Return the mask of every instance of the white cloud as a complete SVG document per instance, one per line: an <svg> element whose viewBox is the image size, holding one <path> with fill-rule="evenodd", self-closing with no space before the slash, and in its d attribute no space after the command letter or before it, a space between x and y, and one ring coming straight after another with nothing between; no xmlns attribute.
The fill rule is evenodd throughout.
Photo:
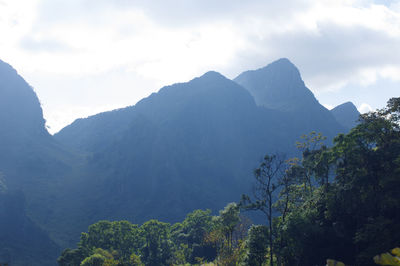
<svg viewBox="0 0 400 266"><path fill-rule="evenodd" d="M64 127L69 124L70 124L78 118L85 118L97 114L101 112L113 110L122 107L117 105L101 105L94 107L69 105L49 113L43 112L46 117L46 126L48 130L51 134L57 133L59 131Z"/></svg>
<svg viewBox="0 0 400 266"><path fill-rule="evenodd" d="M66 95L65 89L73 97L79 98L82 91L90 91L97 96L96 105L106 106L108 100L112 106L120 106L127 103L121 98L130 98L133 104L142 97L164 85L188 80L209 70L219 71L231 78L245 70L261 67L280 57L288 57L298 66L308 86L317 94L326 91L339 91L347 85L366 87L383 79L400 80L400 0L384 5L384 1L350 0L333 1L329 0L315 1L308 0L288 1L194 0L190 1L182 0L127 1L89 0L3 0L0 9L0 36L7 36L0 38L0 58L11 64L33 84L43 102L56 101L61 106L73 106L71 102L53 99L58 95ZM110 97L110 89L119 86L128 89L128 97ZM63 113L50 104L44 104L45 113L51 123L51 112ZM86 88L88 77L98 77L98 84L93 80L89 85L97 90ZM100 84L108 74L115 79L106 82L107 86ZM129 74L135 78L126 78Z"/></svg>
<svg viewBox="0 0 400 266"><path fill-rule="evenodd" d="M372 108L369 104L365 103L363 103L357 108L358 110L361 114L366 113L374 110Z"/></svg>
<svg viewBox="0 0 400 266"><path fill-rule="evenodd" d="M333 105L327 104L322 104L323 106L329 110L331 110L335 107Z"/></svg>

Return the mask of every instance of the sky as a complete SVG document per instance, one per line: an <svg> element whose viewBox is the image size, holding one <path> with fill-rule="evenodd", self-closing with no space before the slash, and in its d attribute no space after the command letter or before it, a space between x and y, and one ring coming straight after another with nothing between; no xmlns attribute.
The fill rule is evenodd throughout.
<svg viewBox="0 0 400 266"><path fill-rule="evenodd" d="M362 113L384 107L389 97L400 97L400 0L318 0L287 0L283 1L253 0L70 0L0 0L0 59L12 65L34 89L40 99L49 131L55 133L76 119L105 111L132 105L166 85L190 80L210 70L217 71L231 79L247 70L260 68L282 57L287 58L297 66L306 85L324 106L330 108L351 100Z"/></svg>

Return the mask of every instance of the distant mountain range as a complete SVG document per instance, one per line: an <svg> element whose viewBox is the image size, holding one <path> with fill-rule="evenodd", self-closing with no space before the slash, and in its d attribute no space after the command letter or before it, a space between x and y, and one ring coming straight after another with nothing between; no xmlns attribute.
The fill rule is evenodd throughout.
<svg viewBox="0 0 400 266"><path fill-rule="evenodd" d="M0 168L9 191L18 191L26 198L26 209L21 209L23 218L38 230L45 255L60 247L73 246L80 234L88 225L101 219L127 219L138 224L153 217L168 222L180 221L186 213L197 208L219 210L229 202L239 200L241 194L250 192L252 183L252 172L265 154L279 152L291 156L296 154L294 143L302 135L314 131L321 132L331 140L336 134L346 132L355 125L359 113L350 102L329 111L318 102L302 80L298 69L287 59L280 59L261 69L244 72L232 81L216 72L209 72L188 82L167 86L132 106L77 120L53 136L47 134L39 101L31 87L7 64L0 61ZM5 251L10 255L22 252L27 257L41 256L39 251L20 246L8 246L4 239L0 237L0 258ZM7 199L13 202L12 192L0 198L0 204ZM50 254L47 260L36 265L52 265ZM0 233L7 231L7 227L0 227ZM33 242L23 242L28 245L38 245ZM54 251L54 258L60 255Z"/></svg>

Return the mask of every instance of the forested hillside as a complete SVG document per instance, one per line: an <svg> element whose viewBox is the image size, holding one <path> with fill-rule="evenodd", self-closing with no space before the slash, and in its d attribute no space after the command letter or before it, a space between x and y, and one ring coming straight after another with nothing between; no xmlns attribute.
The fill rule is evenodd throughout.
<svg viewBox="0 0 400 266"><path fill-rule="evenodd" d="M10 192L25 198L26 208L21 209L20 216L50 246L42 245L35 254L47 254L55 260L58 255L58 248L72 247L89 225L101 220L128 220L133 223L140 224L150 219L157 219L171 223L179 222L193 209L210 209L213 215L228 203L238 201L242 193L251 194L253 172L266 153L281 153L289 157L301 154L294 145L300 136L315 130L328 137L327 144L331 143L334 136L347 130L329 111L320 104L305 86L296 67L285 58L258 70L244 73L233 81L216 72L211 71L188 82L167 86L132 106L77 120L54 136L48 134L39 101L33 90L13 68L4 62L0 63L0 169ZM20 245L12 245L12 254L21 253L23 258L29 258L31 242L22 241ZM274 106L264 104L252 90L263 91L267 95L274 95ZM8 244L3 237L0 241L3 253ZM9 232L10 228L3 226L0 232ZM13 259L14 264L25 265ZM44 261L35 265L47 265Z"/></svg>
<svg viewBox="0 0 400 266"><path fill-rule="evenodd" d="M221 209L227 202L236 201L242 192L251 190L251 173L263 156L266 151L286 153L292 155L296 153L294 144L300 136L314 130L322 132L332 140L337 133L347 131L335 119L331 113L316 101L313 95L305 86L296 67L287 60L280 60L267 66L264 70L280 75L274 81L276 85L264 90L292 91L311 105L303 114L304 105L297 106L296 110L274 109L258 105L247 89L228 79L216 72L209 72L186 83L175 84L164 88L130 107L100 114L86 119L79 119L56 134L55 138L65 146L89 154L83 182L79 193L90 192L82 203L83 209L91 210L90 220L82 220L82 227L99 219L118 219L122 218L139 223L155 217L167 221L173 222L183 218L186 213L197 208ZM260 84L266 81L262 73L256 77L248 77ZM293 84L287 82L287 76L295 80Z"/></svg>
<svg viewBox="0 0 400 266"><path fill-rule="evenodd" d="M312 132L296 145L301 152L301 157L285 158L277 154L268 154L254 173L254 195L243 195L241 202L228 204L217 216L212 216L210 211L196 210L188 214L182 222L173 224L150 220L139 226L126 221L115 222L101 221L90 226L87 234L83 233L77 249L65 249L58 260L59 265L178 265L211 263L210 265L324 265L328 261L329 265L345 265L338 260L350 265L399 265L399 249L392 249L400 244L400 199L398 193L400 189L400 98L391 98L386 109L361 116L360 124L347 133L336 136L333 147L323 145L324 136ZM263 212L265 216L265 225L252 225L242 214L250 210ZM385 252L392 250L393 256Z"/></svg>

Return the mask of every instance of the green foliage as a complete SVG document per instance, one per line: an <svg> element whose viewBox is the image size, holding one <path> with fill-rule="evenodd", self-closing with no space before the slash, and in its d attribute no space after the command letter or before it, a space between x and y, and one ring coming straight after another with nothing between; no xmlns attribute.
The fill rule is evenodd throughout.
<svg viewBox="0 0 400 266"><path fill-rule="evenodd" d="M206 236L205 241L213 245L217 251L215 262L219 265L238 265L242 263L246 252L245 241L246 233L249 226L249 221L246 217L240 216L240 209L238 204L234 203L229 203L224 209L219 212L220 216L213 217L213 230Z"/></svg>
<svg viewBox="0 0 400 266"><path fill-rule="evenodd" d="M400 266L400 248L395 248L391 250L391 253L393 254L387 253L389 252L385 253L375 256L373 259L375 263L380 265L395 266Z"/></svg>
<svg viewBox="0 0 400 266"><path fill-rule="evenodd" d="M182 265L202 263L217 260L224 265L233 265L239 261L245 250L243 238L243 231L246 224L239 214L239 206L235 203L230 203L221 211L219 216L212 216L210 210L196 210L188 214L183 222L172 225L155 220L149 220L139 227L126 221L100 221L89 226L87 233L82 233L77 249L68 249L64 250L58 260L59 265L64 266L79 265L83 263L90 265L97 263L110 266L115 265Z"/></svg>
<svg viewBox="0 0 400 266"><path fill-rule="evenodd" d="M330 259L327 259L327 264L325 265L330 266L345 266L345 264L339 261L334 260Z"/></svg>
<svg viewBox="0 0 400 266"><path fill-rule="evenodd" d="M83 265L98 265L95 263L102 263L99 265L158 265L185 264L189 261L196 262L196 258L202 258L203 261L214 260L216 255L216 248L204 241L205 236L214 228L213 220L210 210L196 210L186 216L185 221L172 225L155 220L151 220L146 222L140 227L127 221L100 221L89 226L87 233L82 233L77 249L65 249L57 260L59 265L64 266L80 265L82 263L86 263Z"/></svg>
<svg viewBox="0 0 400 266"><path fill-rule="evenodd" d="M324 265L327 258L334 258L352 265L373 265L372 254L379 254L397 245L400 238L400 199L398 195L400 188L400 109L400 98L390 99L387 108L361 116L360 123L347 134L341 134L336 138L332 147L327 147L324 143L324 137L313 132L303 138L304 142L297 144L303 156L284 161L280 156L266 156L255 173L256 182L254 199L244 195L240 204L230 203L213 218L210 210L196 210L186 216L184 221L172 225L155 220L146 221L141 227L125 221L116 222L102 221L90 226L87 233L83 233L77 249L65 249L58 261L60 265L78 265L82 263L104 263L101 265L180 265L211 262L222 265ZM240 215L240 208L247 210L261 210L267 217L267 226L252 226L245 241L245 235L237 233L245 227ZM375 262L387 265L397 260L400 253L399 249L393 249L392 254L386 253L375 257ZM329 260L328 264L338 264L338 261Z"/></svg>
<svg viewBox="0 0 400 266"><path fill-rule="evenodd" d="M137 225L132 224L127 221L117 221L113 222L105 221L101 221L97 223L90 226L87 235L85 232L81 240L81 245L86 248L90 249L94 247L103 249L108 250L114 249L119 251L121 256L125 259L129 258L133 251L137 249L142 245L142 241L139 235L139 229Z"/></svg>
<svg viewBox="0 0 400 266"><path fill-rule="evenodd" d="M137 251L142 246L144 242L139 233L139 227L126 221L117 221L113 222L107 221L100 221L90 226L87 233L82 233L80 243L79 241L77 249L66 249L57 260L60 266L79 265L80 262L87 258L96 254L104 257L106 265L113 265L118 262L128 262L133 252Z"/></svg>
<svg viewBox="0 0 400 266"><path fill-rule="evenodd" d="M87 256L82 249L70 249L68 248L64 250L61 255L57 260L59 266L71 266L80 265L81 261L85 259L86 255Z"/></svg>
<svg viewBox="0 0 400 266"><path fill-rule="evenodd" d="M80 265L83 266L102 266L106 258L100 254L94 254L84 259Z"/></svg>
<svg viewBox="0 0 400 266"><path fill-rule="evenodd" d="M212 231L215 226L211 214L211 210L196 210L187 215L184 221L180 224L178 223L172 226L172 238L175 243L184 249L180 248L176 251L177 257L182 258L183 254L186 261L191 263L195 263L197 258L203 258L208 261L214 260L216 255L216 248L209 243L205 241L205 237ZM182 259L178 260L182 262Z"/></svg>
<svg viewBox="0 0 400 266"><path fill-rule="evenodd" d="M140 266L144 265L141 261L140 257L134 253L132 253L130 257L130 262L129 260L130 265L136 266Z"/></svg>
<svg viewBox="0 0 400 266"><path fill-rule="evenodd" d="M266 260L268 248L268 227L261 225L254 225L250 227L246 244L248 251L246 257L246 261L245 259L247 265L261 266Z"/></svg>
<svg viewBox="0 0 400 266"><path fill-rule="evenodd" d="M182 223L182 227L181 232L182 236L187 244L191 246L196 243L199 244L203 241L204 235L211 230L212 226L212 221L211 210L196 210L191 213L190 212Z"/></svg>
<svg viewBox="0 0 400 266"><path fill-rule="evenodd" d="M267 214L270 230L268 243L272 247L268 250L271 266L274 254L278 265L321 265L329 258L335 258L353 265L372 265L371 254L377 254L397 245L400 238L400 200L399 196L400 186L400 108L400 98L393 98L388 103L387 108L362 115L359 124L347 134L341 134L336 137L332 147L325 146L323 137L315 132L303 137L304 142L297 145L303 156L286 161L285 172L274 179L268 175L270 169L273 156L267 156L260 168L256 170L256 187L265 193L253 203L247 195L242 200L242 206L248 209L259 209ZM274 187L279 187L279 198L273 198ZM271 210L275 211L275 218L268 217Z"/></svg>
<svg viewBox="0 0 400 266"><path fill-rule="evenodd" d="M144 240L144 246L140 250L142 255L141 259L145 265L168 265L173 255L173 244L170 239L170 225L166 223L160 222L156 220L150 220L142 225L140 228L141 230L141 234Z"/></svg>
<svg viewBox="0 0 400 266"><path fill-rule="evenodd" d="M219 229L224 234L227 241L228 248L231 248L233 243L233 233L236 227L240 220L239 213L239 208L237 204L235 203L229 203L224 209L220 211L219 216L215 221Z"/></svg>

